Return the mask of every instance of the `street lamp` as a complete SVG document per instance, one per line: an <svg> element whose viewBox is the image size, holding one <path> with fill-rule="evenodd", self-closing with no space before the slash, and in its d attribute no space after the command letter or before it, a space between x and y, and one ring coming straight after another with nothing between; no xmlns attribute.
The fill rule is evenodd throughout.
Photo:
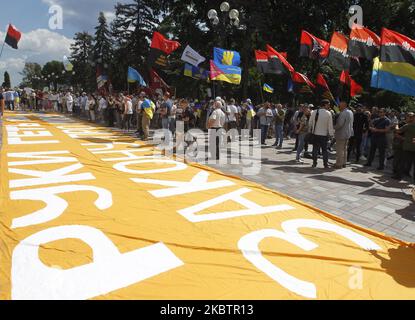
<svg viewBox="0 0 415 320"><path fill-rule="evenodd" d="M226 18L226 13L230 12L229 13L228 15L230 20L230 25L237 27L241 26L240 25L239 15L239 11L235 9L231 9L229 3L227 2L223 2L220 6L220 10L225 16ZM219 24L220 20L218 13L215 9L210 9L208 12L208 17L212 24L216 26Z"/></svg>

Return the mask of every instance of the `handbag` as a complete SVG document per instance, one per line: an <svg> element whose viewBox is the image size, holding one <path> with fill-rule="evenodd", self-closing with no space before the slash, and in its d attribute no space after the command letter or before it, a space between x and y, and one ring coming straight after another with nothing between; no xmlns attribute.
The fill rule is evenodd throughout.
<svg viewBox="0 0 415 320"><path fill-rule="evenodd" d="M320 110L317 111L317 112L315 121L313 130L312 132L307 134L305 138L305 142L313 145L317 143L317 136L313 133L315 133L316 127L319 117L319 112Z"/></svg>

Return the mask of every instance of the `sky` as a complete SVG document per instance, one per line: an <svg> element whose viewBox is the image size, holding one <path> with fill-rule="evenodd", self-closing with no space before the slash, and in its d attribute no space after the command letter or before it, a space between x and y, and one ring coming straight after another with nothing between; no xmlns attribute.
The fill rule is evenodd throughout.
<svg viewBox="0 0 415 320"><path fill-rule="evenodd" d="M89 31L87 32L94 33L97 20L100 10L104 12L110 22L114 17L114 7L117 2L128 3L130 0L14 0L8 2L8 6L2 6L0 13L0 49L3 44L8 24L12 23L16 28L22 32L22 38L19 43L19 49L16 50L5 44L3 54L0 58L0 85L3 81L3 75L5 71L9 72L11 78L12 86L18 86L22 80L22 76L19 73L23 70L25 62L36 62L42 65L49 61L54 60L62 61L64 55L70 56L70 47L75 32ZM62 29L50 29L49 21L54 18L54 13L49 13L50 7L58 5L62 10Z"/></svg>

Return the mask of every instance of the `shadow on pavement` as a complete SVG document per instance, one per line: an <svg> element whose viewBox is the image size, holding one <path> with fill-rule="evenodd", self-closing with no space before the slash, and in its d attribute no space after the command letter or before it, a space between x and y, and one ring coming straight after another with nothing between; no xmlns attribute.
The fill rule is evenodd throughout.
<svg viewBox="0 0 415 320"><path fill-rule="evenodd" d="M389 249L388 252L388 259L380 255L375 251L371 251L374 257L375 257L381 261L381 267L398 283L408 288L415 288L415 278L413 270L415 269L415 248L412 246L404 246L402 245L397 248Z"/></svg>
<svg viewBox="0 0 415 320"><path fill-rule="evenodd" d="M319 175L315 176L306 177L322 181L337 183L341 184L350 185L367 188L371 187L375 184L373 182L369 182L357 181L350 180L340 177L332 176Z"/></svg>
<svg viewBox="0 0 415 320"><path fill-rule="evenodd" d="M379 197L386 198L391 198L405 200L409 201L411 200L411 196L406 194L402 192L397 191L397 192L380 189L376 188L371 188L373 189L366 190L359 194L364 195L366 195ZM414 213L415 215L415 210Z"/></svg>
<svg viewBox="0 0 415 320"><path fill-rule="evenodd" d="M411 203L408 207L398 210L396 210L396 214L400 215L403 218L407 220L414 221L415 221L415 203Z"/></svg>

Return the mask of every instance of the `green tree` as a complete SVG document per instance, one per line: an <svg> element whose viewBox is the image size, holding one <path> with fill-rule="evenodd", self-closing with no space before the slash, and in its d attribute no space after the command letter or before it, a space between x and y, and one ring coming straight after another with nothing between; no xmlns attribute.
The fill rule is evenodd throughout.
<svg viewBox="0 0 415 320"><path fill-rule="evenodd" d="M158 28L162 14L162 3L150 0L135 0L127 4L118 3L115 7L115 13L116 17L111 25L112 34L115 40L114 57L113 63L111 67L111 74L114 87L120 89L126 89L127 83L126 84L128 66L132 66L140 71L145 78L147 74L145 64L149 50L149 44L154 30Z"/></svg>
<svg viewBox="0 0 415 320"><path fill-rule="evenodd" d="M42 73L43 77L47 79L47 84L52 84L55 91L58 89L58 84L64 84L66 78L65 77L64 66L62 62L58 61L50 61L45 64L42 69Z"/></svg>
<svg viewBox="0 0 415 320"><path fill-rule="evenodd" d="M4 74L4 81L2 85L3 88L11 88L11 82L9 73L6 71Z"/></svg>
<svg viewBox="0 0 415 320"><path fill-rule="evenodd" d="M20 86L23 87L30 87L37 90L42 89L45 83L44 82L41 78L42 78L42 68L40 64L36 63L26 62L23 71L19 73L23 76L22 82Z"/></svg>
<svg viewBox="0 0 415 320"><path fill-rule="evenodd" d="M112 50L113 52L112 44L111 33L108 26L106 18L103 12L100 12L98 20L98 26L94 29L96 30L94 38L93 53L94 60L99 63L106 64L111 63L113 55Z"/></svg>
<svg viewBox="0 0 415 320"><path fill-rule="evenodd" d="M93 37L89 33L85 32L75 33L74 42L71 46L71 60L74 66L75 75L71 77L73 85L80 85L83 90L92 91L96 89L96 82L94 69L93 64L94 64L93 49Z"/></svg>

